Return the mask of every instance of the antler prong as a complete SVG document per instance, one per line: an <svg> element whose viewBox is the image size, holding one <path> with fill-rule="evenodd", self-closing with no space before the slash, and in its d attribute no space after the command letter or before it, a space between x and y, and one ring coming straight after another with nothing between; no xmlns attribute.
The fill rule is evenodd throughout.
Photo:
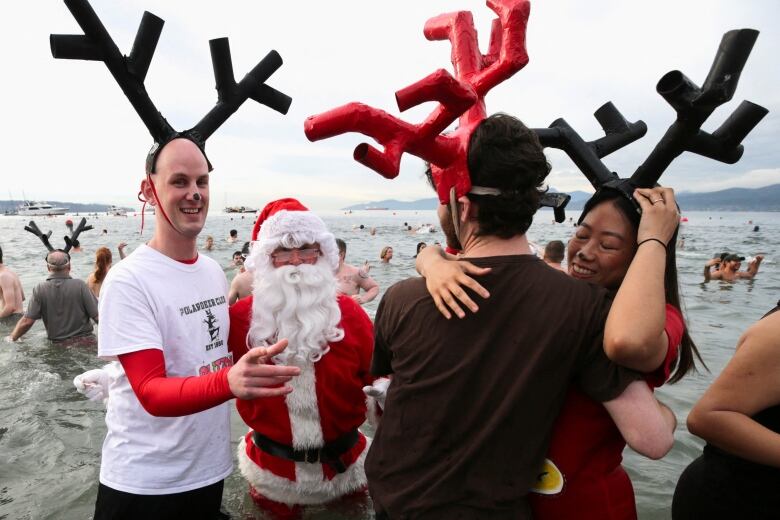
<svg viewBox="0 0 780 520"><path fill-rule="evenodd" d="M534 129L543 146L560 149L565 152L585 175L593 186L597 188L603 184L618 178L600 159L613 152L635 141L645 135L647 128L642 120L632 123L628 122L610 101L600 107L594 114L605 132L605 136L595 141L587 142L562 118L556 120L546 129Z"/></svg>
<svg viewBox="0 0 780 520"><path fill-rule="evenodd" d="M58 35L52 34L50 37L50 46L52 54L55 58L68 59L74 59L94 61L102 61L103 57L100 50L84 35Z"/></svg>
<svg viewBox="0 0 780 520"><path fill-rule="evenodd" d="M87 0L65 0L65 3L84 32L84 36L60 35L50 35L50 44L53 57L64 59L95 59L103 61L155 140L162 143L175 131L156 108L146 92L143 81L150 62L164 21L146 12L141 23L135 40L133 61L123 56L97 15ZM86 41L91 43L92 51Z"/></svg>
<svg viewBox="0 0 780 520"><path fill-rule="evenodd" d="M143 83L152 59L164 25L165 21L149 12L144 12L128 60L128 67L131 73L137 78L139 82Z"/></svg>
<svg viewBox="0 0 780 520"><path fill-rule="evenodd" d="M93 225L86 225L86 218L82 217L82 218L75 230L71 234L71 236L65 236L64 238L66 245L64 249L63 249L66 253L70 251L76 241L81 233L89 230L93 229Z"/></svg>
<svg viewBox="0 0 780 520"><path fill-rule="evenodd" d="M51 229L47 234L43 234L35 222L31 220L28 225L24 227L25 230L37 236L41 241L47 249L49 251L55 251L54 247L50 243L49 239L52 233Z"/></svg>
<svg viewBox="0 0 780 520"><path fill-rule="evenodd" d="M726 163L736 162L741 156L743 151L740 142L769 111L755 104L741 104L720 128L712 134L702 131L701 127L717 107L732 99L741 73L759 32L751 29L728 31L723 37L717 53L704 84L701 88L679 71L672 71L664 75L658 83L656 90L677 111L677 117L642 165L637 168L630 180L637 186L645 187L654 185L673 160L685 151L691 152Z"/></svg>
<svg viewBox="0 0 780 520"><path fill-rule="evenodd" d="M250 97L255 100L283 114L287 112L291 103L291 98L275 90L270 91L264 88L265 82L283 63L280 55L275 51L270 51L239 83L235 83L232 67L229 46L227 37L210 41L215 78L218 94L218 102L191 130L196 132L205 140Z"/></svg>

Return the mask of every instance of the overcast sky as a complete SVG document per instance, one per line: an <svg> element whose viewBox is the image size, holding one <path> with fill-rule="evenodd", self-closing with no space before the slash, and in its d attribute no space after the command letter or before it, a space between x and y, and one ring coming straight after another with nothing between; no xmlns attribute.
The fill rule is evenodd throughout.
<svg viewBox="0 0 780 520"><path fill-rule="evenodd" d="M95 0L91 3L122 52L128 54L144 9L166 20L145 84L157 107L179 131L193 126L217 101L207 40L225 36L230 38L235 77L240 80L271 48L281 53L285 63L267 83L294 98L286 117L249 100L208 142L208 155L215 167L211 181L211 208L242 204L257 207L274 198L294 195L315 209L335 209L354 203L393 198L408 200L434 196L422 180L423 161L405 154L399 177L390 182L352 160L352 148L368 138L352 134L310 144L302 132L305 117L351 101L361 101L398 115L393 93L440 67L451 69L449 42L428 42L421 33L427 18L448 11L471 10L484 52L493 14L480 0L315 1L285 2L236 1L198 2L179 0ZM662 74L677 68L701 86L724 32L734 28L753 28L761 31L733 100L716 111L703 128L714 131L744 98L771 110L746 140L743 160L730 166L687 153L673 163L661 181L681 191L710 191L731 187L756 187L780 182L780 70L779 1L686 1L536 0L532 5L527 37L530 64L487 96L488 111L514 114L532 127L545 127L562 116L588 141L599 137L601 130L591 114L606 101L613 101L628 120L644 119L649 131L643 139L604 159L608 166L622 175L630 174L644 159L674 118L674 112L654 90ZM10 3L0 22L0 41L4 66L2 87L4 168L1 198L21 198L111 203L133 207L151 137L102 63L52 59L48 35L82 33L62 1L48 0ZM588 182L561 152L547 152L554 168L548 183L560 190L588 190ZM402 115L406 121L418 122L432 110L431 103Z"/></svg>

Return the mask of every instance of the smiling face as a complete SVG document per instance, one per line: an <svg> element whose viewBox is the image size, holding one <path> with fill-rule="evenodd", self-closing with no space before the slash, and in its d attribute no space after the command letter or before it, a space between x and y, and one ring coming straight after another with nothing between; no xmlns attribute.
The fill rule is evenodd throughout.
<svg viewBox="0 0 780 520"><path fill-rule="evenodd" d="M620 286L636 251L636 231L622 212L610 200L598 205L589 212L575 232L568 245L568 272L573 277L594 283L613 290Z"/></svg>
<svg viewBox="0 0 780 520"><path fill-rule="evenodd" d="M165 145L158 158L156 168L157 173L150 176L157 192L157 204L162 206L174 229L186 237L195 239L205 225L209 202L209 181L208 164L203 154L194 143L186 139L176 139ZM170 224L158 213L157 219L158 225L170 230ZM152 193L146 193L148 199L152 199Z"/></svg>

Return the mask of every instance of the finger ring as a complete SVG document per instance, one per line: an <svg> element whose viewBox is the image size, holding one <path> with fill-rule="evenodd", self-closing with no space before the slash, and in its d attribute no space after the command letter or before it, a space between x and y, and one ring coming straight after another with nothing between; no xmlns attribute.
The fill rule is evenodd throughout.
<svg viewBox="0 0 780 520"><path fill-rule="evenodd" d="M651 204L653 204L653 205L658 202L664 202L664 199L662 198L658 198L660 199L652 200L651 199Z"/></svg>

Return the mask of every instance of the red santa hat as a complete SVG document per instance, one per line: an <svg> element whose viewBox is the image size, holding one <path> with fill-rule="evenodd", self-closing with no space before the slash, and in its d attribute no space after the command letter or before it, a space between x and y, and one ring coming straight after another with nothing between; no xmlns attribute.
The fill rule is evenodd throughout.
<svg viewBox="0 0 780 520"><path fill-rule="evenodd" d="M327 261L335 273L338 269L338 250L334 235L329 232L323 220L294 198L283 198L267 204L258 215L252 231L252 253L259 251L267 266L271 264L270 254L279 247L290 248L296 248L308 244L318 243L323 256L322 260ZM259 259L254 255L250 255L257 263ZM260 267L248 265L250 269Z"/></svg>

